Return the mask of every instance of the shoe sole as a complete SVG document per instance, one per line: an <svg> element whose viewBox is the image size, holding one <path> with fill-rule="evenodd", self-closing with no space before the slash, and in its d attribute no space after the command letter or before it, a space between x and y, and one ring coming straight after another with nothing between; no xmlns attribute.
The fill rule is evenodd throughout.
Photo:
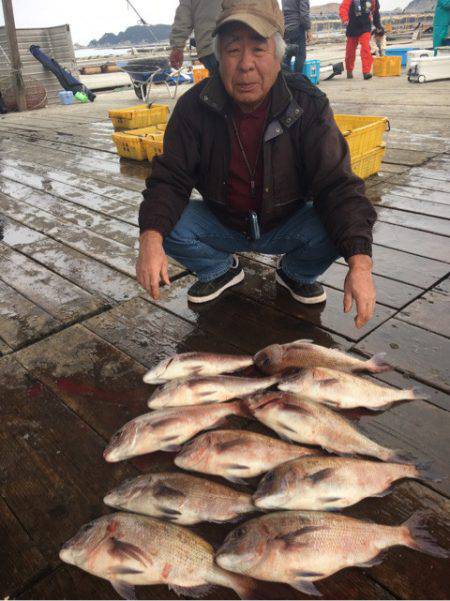
<svg viewBox="0 0 450 601"><path fill-rule="evenodd" d="M205 303L213 300L219 297L223 292L229 288L234 286L241 282L244 278L245 274L243 270L238 274L223 287L215 292L207 296L199 297L193 297L188 294L187 296L189 302L197 304Z"/></svg>
<svg viewBox="0 0 450 601"><path fill-rule="evenodd" d="M303 297L294 293L286 283L282 279L277 273L276 275L276 282L288 290L293 298L299 302L305 304L317 304L325 302L327 297L325 290L322 295L314 297Z"/></svg>

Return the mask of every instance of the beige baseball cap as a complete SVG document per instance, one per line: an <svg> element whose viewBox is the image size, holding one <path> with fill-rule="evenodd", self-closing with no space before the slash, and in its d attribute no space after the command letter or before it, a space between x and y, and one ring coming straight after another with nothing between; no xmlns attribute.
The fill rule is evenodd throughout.
<svg viewBox="0 0 450 601"><path fill-rule="evenodd" d="M283 14L280 8L277 0L223 0L222 5L222 11L219 15L213 35L214 37L224 25L231 22L239 22L248 26L264 38L269 38L278 31L283 37L285 28Z"/></svg>

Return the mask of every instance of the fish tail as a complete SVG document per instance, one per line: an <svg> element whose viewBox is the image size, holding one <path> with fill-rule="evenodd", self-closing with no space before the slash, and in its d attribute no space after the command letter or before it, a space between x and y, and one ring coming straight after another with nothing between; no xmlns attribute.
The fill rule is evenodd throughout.
<svg viewBox="0 0 450 601"><path fill-rule="evenodd" d="M387 353L381 352L376 354L372 358L365 362L365 367L369 372L374 373L379 373L393 369L392 366L384 360Z"/></svg>
<svg viewBox="0 0 450 601"><path fill-rule="evenodd" d="M427 518L430 514L424 511L420 511L415 513L400 527L403 531L404 537L404 543L411 548L424 552L435 557L446 558L450 557L450 552L438 545L427 529Z"/></svg>
<svg viewBox="0 0 450 601"><path fill-rule="evenodd" d="M421 387L412 387L414 388L404 390L404 399L409 400L427 400L429 397L419 388Z"/></svg>
<svg viewBox="0 0 450 601"><path fill-rule="evenodd" d="M262 599L266 598L262 594L262 587L256 580L250 577L229 572L229 581L228 586L233 589L240 598L241 599Z"/></svg>
<svg viewBox="0 0 450 601"><path fill-rule="evenodd" d="M436 483L441 482L445 477L434 468L432 466L431 462L422 463L416 464L416 478L427 481Z"/></svg>
<svg viewBox="0 0 450 601"><path fill-rule="evenodd" d="M237 399L228 404L229 407L233 414L237 416L242 417L254 419L254 416L252 412L246 399L242 398L243 399Z"/></svg>

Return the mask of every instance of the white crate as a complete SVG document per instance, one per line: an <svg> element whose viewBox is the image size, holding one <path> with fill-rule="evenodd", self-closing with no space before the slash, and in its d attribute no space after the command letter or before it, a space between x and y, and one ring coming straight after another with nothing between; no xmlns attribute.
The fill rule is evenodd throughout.
<svg viewBox="0 0 450 601"><path fill-rule="evenodd" d="M438 56L445 55L450 55L450 46L441 46L443 47L438 47L436 48L436 52Z"/></svg>
<svg viewBox="0 0 450 601"><path fill-rule="evenodd" d="M408 81L423 83L431 81L446 79L450 79L450 55L442 55L442 56L418 58L416 63L408 72Z"/></svg>
<svg viewBox="0 0 450 601"><path fill-rule="evenodd" d="M432 50L423 49L419 50L415 50L409 51L407 53L407 66L406 64L407 71L412 67L414 66L417 61L418 58L425 57L430 57L434 56L434 51Z"/></svg>

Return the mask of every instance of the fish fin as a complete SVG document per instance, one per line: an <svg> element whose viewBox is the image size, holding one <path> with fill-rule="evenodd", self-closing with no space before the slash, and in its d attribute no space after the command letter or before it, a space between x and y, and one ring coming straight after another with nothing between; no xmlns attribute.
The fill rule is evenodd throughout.
<svg viewBox="0 0 450 601"><path fill-rule="evenodd" d="M287 348L291 348L299 346L301 346L304 344L314 344L314 341L311 339L300 339L293 341L294 342L284 344L283 347Z"/></svg>
<svg viewBox="0 0 450 601"><path fill-rule="evenodd" d="M390 494L394 491L396 487L395 484L393 484L383 491L377 494L372 495L372 497L378 498L382 498Z"/></svg>
<svg viewBox="0 0 450 601"><path fill-rule="evenodd" d="M121 598L128 600L136 600L135 587L132 585L120 580L110 580L111 585Z"/></svg>
<svg viewBox="0 0 450 601"><path fill-rule="evenodd" d="M295 571L295 574L296 578L322 578L326 576L326 574L317 572L309 571Z"/></svg>
<svg viewBox="0 0 450 601"><path fill-rule="evenodd" d="M182 446L183 445L169 444L162 447L161 446L161 450L165 452L178 452L181 450Z"/></svg>
<svg viewBox="0 0 450 601"><path fill-rule="evenodd" d="M168 436L161 439L159 440L162 442L169 442L175 440L180 436L176 435L171 435L173 436Z"/></svg>
<svg viewBox="0 0 450 601"><path fill-rule="evenodd" d="M431 462L423 462L425 463L420 463L416 465L418 475L416 476L420 479L432 482L442 482L446 477L433 468L431 466Z"/></svg>
<svg viewBox="0 0 450 601"><path fill-rule="evenodd" d="M109 571L110 574L119 575L123 575L140 574L145 573L143 572L145 571L132 568L129 568L125 566L116 566L118 567L111 568Z"/></svg>
<svg viewBox="0 0 450 601"><path fill-rule="evenodd" d="M329 379L318 380L317 383L319 387L330 387L335 385L340 382L339 381L337 378L327 378Z"/></svg>
<svg viewBox="0 0 450 601"><path fill-rule="evenodd" d="M369 568L378 565L383 562L384 558L386 554L385 552L381 552L371 559L365 562L358 564L356 564L356 567L363 568Z"/></svg>
<svg viewBox="0 0 450 601"><path fill-rule="evenodd" d="M300 592L308 595L313 596L321 597L322 594L311 581L300 579L298 579L289 583L293 588Z"/></svg>
<svg viewBox="0 0 450 601"><path fill-rule="evenodd" d="M426 523L429 513L422 511L418 511L412 515L409 519L402 524L401 528L406 529L407 533L406 539L404 543L411 548L415 549L436 557L446 558L450 557L450 552L438 545L426 528Z"/></svg>
<svg viewBox="0 0 450 601"><path fill-rule="evenodd" d="M289 411L294 413L306 415L312 415L311 411L309 411L306 407L292 404L286 402L282 402L281 404L280 402L280 407L284 410L289 412Z"/></svg>
<svg viewBox="0 0 450 601"><path fill-rule="evenodd" d="M287 442L291 443L294 441L288 435L281 432L277 432L279 438Z"/></svg>
<svg viewBox="0 0 450 601"><path fill-rule="evenodd" d="M334 409L339 408L340 408L340 404L339 402L328 399L322 399L322 398L318 400L319 403L330 407Z"/></svg>
<svg viewBox="0 0 450 601"><path fill-rule="evenodd" d="M249 469L249 466L242 464L227 464L223 466L227 469L240 470Z"/></svg>
<svg viewBox="0 0 450 601"><path fill-rule="evenodd" d="M386 352L382 352L374 355L371 359L367 360L364 364L364 368L363 369L368 371L372 373L379 373L393 369L391 365L385 361Z"/></svg>
<svg viewBox="0 0 450 601"><path fill-rule="evenodd" d="M157 482L152 488L152 493L155 498L167 498L174 499L185 498L186 496L184 493L172 487L168 486L161 482Z"/></svg>
<svg viewBox="0 0 450 601"><path fill-rule="evenodd" d="M156 429L167 426L171 424L173 424L179 421L180 420L176 417L165 417L167 418L162 418L159 420L154 421L156 422L152 422L148 425L150 425L152 429Z"/></svg>
<svg viewBox="0 0 450 601"><path fill-rule="evenodd" d="M214 394L217 392L214 390L206 390L208 391L203 391L198 394L198 395L200 398L204 398Z"/></svg>
<svg viewBox="0 0 450 601"><path fill-rule="evenodd" d="M249 486L249 483L243 479L241 478L229 475L224 475L223 477L232 483L244 486Z"/></svg>
<svg viewBox="0 0 450 601"><path fill-rule="evenodd" d="M222 443L218 443L216 446L217 451L220 452L224 452L228 450L237 446L241 446L242 444L240 438L236 438Z"/></svg>
<svg viewBox="0 0 450 601"><path fill-rule="evenodd" d="M207 584L193 587L185 587L177 585L169 584L168 587L172 590L179 596L197 598L202 598L206 596L214 589L214 585Z"/></svg>
<svg viewBox="0 0 450 601"><path fill-rule="evenodd" d="M296 433L296 430L292 428L286 424L283 423L279 421L276 422L277 426L278 426L284 430L286 430L293 433Z"/></svg>
<svg viewBox="0 0 450 601"><path fill-rule="evenodd" d="M182 512L179 511L168 507L160 506L155 506L155 510L156 509L165 515L169 517L173 518L176 516L182 515Z"/></svg>
<svg viewBox="0 0 450 601"><path fill-rule="evenodd" d="M323 498L319 498L319 501L326 503L331 503L342 500L342 497L321 497Z"/></svg>
<svg viewBox="0 0 450 601"><path fill-rule="evenodd" d="M334 472L333 468L327 468L320 470L308 476L307 477L308 480L315 483L323 480L327 478Z"/></svg>
<svg viewBox="0 0 450 601"><path fill-rule="evenodd" d="M213 430L217 428L222 428L228 426L228 416L226 416L218 419L218 420L211 424L207 427L202 430L206 431Z"/></svg>
<svg viewBox="0 0 450 601"><path fill-rule="evenodd" d="M389 461L394 463L413 464L417 464L417 459L411 454L407 452L402 452L402 451L386 449L390 453L385 456L380 458L384 461Z"/></svg>
<svg viewBox="0 0 450 601"><path fill-rule="evenodd" d="M145 556L140 548L136 546L131 543L124 542L112 536L109 540L109 548L108 550L110 555L119 559L123 559L125 557L131 558L145 566L147 565L147 562Z"/></svg>

